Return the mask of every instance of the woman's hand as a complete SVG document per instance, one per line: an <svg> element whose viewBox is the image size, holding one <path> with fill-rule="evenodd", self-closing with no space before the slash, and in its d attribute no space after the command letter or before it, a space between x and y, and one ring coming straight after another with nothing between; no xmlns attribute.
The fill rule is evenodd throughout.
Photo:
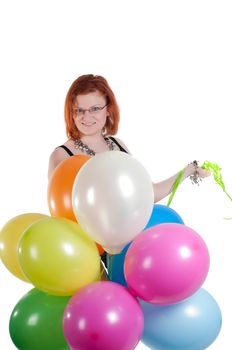
<svg viewBox="0 0 232 350"><path fill-rule="evenodd" d="M211 172L208 170L198 166L196 161L194 161L186 167L185 173L185 177L190 177L190 180L195 184L199 184L199 183L202 179L211 175Z"/></svg>
<svg viewBox="0 0 232 350"><path fill-rule="evenodd" d="M198 176L201 178L203 178L207 177L211 175L211 172L208 170L197 166L197 163L194 162L190 164L186 167L186 175L189 176L193 175L196 172L198 172Z"/></svg>
<svg viewBox="0 0 232 350"><path fill-rule="evenodd" d="M197 170L200 178L204 178L210 176L211 174L211 172L209 170L199 167L198 166Z"/></svg>

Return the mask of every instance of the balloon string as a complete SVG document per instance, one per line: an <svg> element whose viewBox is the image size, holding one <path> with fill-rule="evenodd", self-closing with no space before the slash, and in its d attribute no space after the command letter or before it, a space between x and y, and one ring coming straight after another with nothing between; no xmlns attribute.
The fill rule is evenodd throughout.
<svg viewBox="0 0 232 350"><path fill-rule="evenodd" d="M169 199L167 205L169 207L177 190L177 189L179 186L181 182L185 169L184 167L184 169L180 171L174 183L171 194L170 193Z"/></svg>
<svg viewBox="0 0 232 350"><path fill-rule="evenodd" d="M109 257L109 269L108 267L109 277L111 281L112 279L112 270L113 260L113 256L112 255L108 255Z"/></svg>
<svg viewBox="0 0 232 350"><path fill-rule="evenodd" d="M101 279L104 273L104 271L105 271L103 266L101 262L100 264L101 264L100 278Z"/></svg>

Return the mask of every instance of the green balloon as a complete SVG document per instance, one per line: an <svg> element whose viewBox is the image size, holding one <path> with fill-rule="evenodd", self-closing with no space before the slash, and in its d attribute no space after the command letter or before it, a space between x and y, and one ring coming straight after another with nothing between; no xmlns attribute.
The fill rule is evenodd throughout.
<svg viewBox="0 0 232 350"><path fill-rule="evenodd" d="M19 301L13 310L10 319L9 327L11 339L17 348L21 350L70 350L64 337L62 325L64 310L70 298L69 297L49 295L34 288L21 299Z"/></svg>

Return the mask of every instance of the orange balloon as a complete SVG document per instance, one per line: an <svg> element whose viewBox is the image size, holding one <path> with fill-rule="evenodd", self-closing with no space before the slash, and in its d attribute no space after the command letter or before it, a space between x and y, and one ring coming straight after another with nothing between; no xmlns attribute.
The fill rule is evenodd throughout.
<svg viewBox="0 0 232 350"><path fill-rule="evenodd" d="M91 157L86 155L76 155L66 159L59 164L52 175L48 185L48 203L49 209L51 216L56 217L63 217L77 222L77 221L72 208L72 190L74 181L77 174L81 168ZM99 253L99 254L103 254L104 250L100 244L96 243Z"/></svg>
<svg viewBox="0 0 232 350"><path fill-rule="evenodd" d="M96 242L95 241L96 244L100 255L104 253L104 250L102 246Z"/></svg>
<svg viewBox="0 0 232 350"><path fill-rule="evenodd" d="M86 155L76 155L66 159L59 164L52 175L48 185L48 204L51 216L56 217L62 217L73 220L73 221L77 221L72 208L72 189L74 182L75 178L77 174L81 168L91 157Z"/></svg>

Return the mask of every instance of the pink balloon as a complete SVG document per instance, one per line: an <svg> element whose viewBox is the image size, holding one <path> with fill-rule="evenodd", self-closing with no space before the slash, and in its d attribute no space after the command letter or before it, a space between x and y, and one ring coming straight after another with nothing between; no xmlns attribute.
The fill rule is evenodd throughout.
<svg viewBox="0 0 232 350"><path fill-rule="evenodd" d="M207 275L209 268L209 255L207 247L202 238L192 229L182 224L168 223L164 223L150 228L139 234L128 249L125 259L124 270L126 281L133 294L148 302L156 304L170 304L178 302L192 295L203 283Z"/></svg>
<svg viewBox="0 0 232 350"><path fill-rule="evenodd" d="M71 298L65 310L63 323L64 327L64 334L67 341L72 350L131 350L135 348L142 335L144 323L143 313L140 305L137 300L130 293L126 288L116 283L108 281L103 281L90 284L82 289Z"/></svg>

